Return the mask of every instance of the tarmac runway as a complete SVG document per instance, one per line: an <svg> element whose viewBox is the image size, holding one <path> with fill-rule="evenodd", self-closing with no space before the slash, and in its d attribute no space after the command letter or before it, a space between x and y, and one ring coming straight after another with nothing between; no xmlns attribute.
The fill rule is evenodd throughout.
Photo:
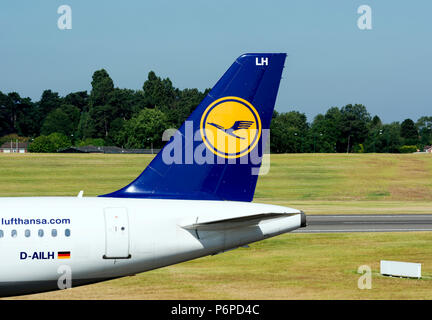
<svg viewBox="0 0 432 320"><path fill-rule="evenodd" d="M423 214L421 215L307 215L307 227L295 230L294 233L327 233L350 232L399 232L422 231L432 231L432 214Z"/></svg>

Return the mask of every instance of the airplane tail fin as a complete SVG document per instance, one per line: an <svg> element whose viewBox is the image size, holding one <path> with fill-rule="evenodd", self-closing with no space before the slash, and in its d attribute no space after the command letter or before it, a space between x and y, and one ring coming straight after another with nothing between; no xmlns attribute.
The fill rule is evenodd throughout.
<svg viewBox="0 0 432 320"><path fill-rule="evenodd" d="M244 54L237 59L164 147L141 174L133 182L117 191L101 196L103 197L207 200L252 201L264 150L267 139L286 54L282 53L271 53L269 54Z"/></svg>

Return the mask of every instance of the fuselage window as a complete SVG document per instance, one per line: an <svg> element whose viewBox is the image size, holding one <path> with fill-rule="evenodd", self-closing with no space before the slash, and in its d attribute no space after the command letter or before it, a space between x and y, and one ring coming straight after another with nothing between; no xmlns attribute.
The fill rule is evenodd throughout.
<svg viewBox="0 0 432 320"><path fill-rule="evenodd" d="M13 238L17 237L17 229L16 231L15 229L11 231L11 235Z"/></svg>
<svg viewBox="0 0 432 320"><path fill-rule="evenodd" d="M71 233L70 229L65 229L65 236L68 237L69 237Z"/></svg>
<svg viewBox="0 0 432 320"><path fill-rule="evenodd" d="M4 235L3 230L0 230L0 238L3 238Z"/></svg>
<svg viewBox="0 0 432 320"><path fill-rule="evenodd" d="M26 229L25 232L25 237L30 237L31 233L29 229Z"/></svg>
<svg viewBox="0 0 432 320"><path fill-rule="evenodd" d="M51 235L53 236L51 237L56 237L57 235L57 230L56 229L52 229Z"/></svg>
<svg viewBox="0 0 432 320"><path fill-rule="evenodd" d="M41 229L38 230L38 235L39 237L43 237L44 235L44 231Z"/></svg>

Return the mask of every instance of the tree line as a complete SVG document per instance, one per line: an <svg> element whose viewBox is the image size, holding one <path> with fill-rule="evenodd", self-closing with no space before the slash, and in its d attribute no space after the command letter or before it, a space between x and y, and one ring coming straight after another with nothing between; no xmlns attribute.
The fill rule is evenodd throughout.
<svg viewBox="0 0 432 320"><path fill-rule="evenodd" d="M174 87L170 79L159 77L151 70L141 90L118 89L105 69L101 69L93 73L90 94L86 91L72 92L63 97L51 90L45 90L39 101L34 102L28 97L24 98L15 92L5 94L0 91L0 144L9 141L31 141L29 150L33 152L54 152L70 146L97 145L95 146L113 145L125 148L159 148L163 146L162 133L169 128L178 128L186 119L210 90L186 89L181 90ZM310 124L305 114L297 111L292 111L284 113L274 112L271 127L271 151L275 153L346 152L369 152L388 153L411 152L432 144L432 116L423 116L415 122L411 119L384 124L378 116L372 117L364 105L358 104L329 108L325 114L318 114Z"/></svg>

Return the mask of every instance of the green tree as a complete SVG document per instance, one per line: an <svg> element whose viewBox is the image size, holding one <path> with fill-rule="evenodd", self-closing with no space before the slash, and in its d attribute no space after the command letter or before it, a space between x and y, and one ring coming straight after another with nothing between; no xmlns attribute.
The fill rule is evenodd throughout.
<svg viewBox="0 0 432 320"><path fill-rule="evenodd" d="M61 133L69 137L73 137L76 132L80 118L80 110L76 107L72 105L62 105L61 107L54 110L49 113L43 123L41 131L42 135L48 135L52 133L57 132Z"/></svg>
<svg viewBox="0 0 432 320"><path fill-rule="evenodd" d="M183 90L177 90L177 95L178 97L175 103L167 110L164 112L167 114L168 120L173 127L179 128L181 125L195 109L199 104L205 97L209 91L209 89L201 93L198 89L185 89Z"/></svg>
<svg viewBox="0 0 432 320"><path fill-rule="evenodd" d="M163 79L157 76L154 71L150 71L148 75L148 79L144 82L143 86L143 90L145 99L145 108L151 108L158 107L163 109L172 106L176 99L177 94L175 89L172 84L171 80L168 78Z"/></svg>
<svg viewBox="0 0 432 320"><path fill-rule="evenodd" d="M86 122L85 132L92 132L92 136L88 136L84 135L82 138L92 137L103 138L108 137L110 122L113 118L113 108L108 104L112 96L114 89L114 83L105 69L102 69L95 72L92 77L92 83L91 81L92 88L89 99L89 118Z"/></svg>
<svg viewBox="0 0 432 320"><path fill-rule="evenodd" d="M93 137L95 136L94 124L89 112L82 112L80 118L78 125L76 137L76 139L80 140Z"/></svg>
<svg viewBox="0 0 432 320"><path fill-rule="evenodd" d="M115 115L114 110L112 106L107 104L108 105L100 105L92 107L89 113L91 120L89 123L90 126L92 126L91 131L94 132L93 137L104 138L104 139L108 138L109 134L111 121L115 119Z"/></svg>
<svg viewBox="0 0 432 320"><path fill-rule="evenodd" d="M91 81L92 88L89 99L89 103L90 107L105 105L108 103L112 93L114 90L114 85L113 81L105 69L100 69L102 70L95 71L92 77L92 83Z"/></svg>
<svg viewBox="0 0 432 320"><path fill-rule="evenodd" d="M381 127L382 126L382 122L380 118L376 115L375 115L370 123L369 128Z"/></svg>
<svg viewBox="0 0 432 320"><path fill-rule="evenodd" d="M295 111L278 114L276 111L273 115L273 119L271 125L270 143L271 151L277 153L292 153L307 152L309 151L308 140L308 130L309 128L305 114Z"/></svg>
<svg viewBox="0 0 432 320"><path fill-rule="evenodd" d="M17 132L18 110L21 99L18 93L12 92L6 95L2 93L0 95L0 118L2 121L1 127L0 127L2 135L9 133Z"/></svg>
<svg viewBox="0 0 432 320"><path fill-rule="evenodd" d="M404 140L404 144L407 145L416 145L419 141L419 134L415 125L414 121L410 119L405 119L401 124L400 132L401 136Z"/></svg>
<svg viewBox="0 0 432 320"><path fill-rule="evenodd" d="M54 92L50 90L44 90L42 94L41 98L38 104L40 117L40 121L43 121L46 116L49 113L60 106L62 104L62 100L57 92Z"/></svg>
<svg viewBox="0 0 432 320"><path fill-rule="evenodd" d="M371 116L367 111L366 107L360 104L356 104L354 105L350 104L341 108L341 115L342 127L341 138L338 145L338 152L351 152L355 145L363 144L366 139L368 135L368 128L371 121ZM343 145L345 150L341 149Z"/></svg>
<svg viewBox="0 0 432 320"><path fill-rule="evenodd" d="M374 116L371 122L369 123L368 128L368 132L369 132L364 144L364 151L367 152L371 152L376 153L383 152L382 148L382 144L380 140L380 137L383 133L383 125L381 120L378 116Z"/></svg>
<svg viewBox="0 0 432 320"><path fill-rule="evenodd" d="M29 152L36 153L51 153L56 152L55 146L51 140L46 136L40 136L36 138L35 138L33 142L29 145L28 150Z"/></svg>
<svg viewBox="0 0 432 320"><path fill-rule="evenodd" d="M79 141L76 145L79 147L86 146L103 146L105 145L105 141L103 139L99 138L96 139L92 138L87 138L87 139Z"/></svg>
<svg viewBox="0 0 432 320"><path fill-rule="evenodd" d="M377 148L380 152L391 153L399 153L400 148L403 144L400 133L401 127L397 121L392 123L383 125L382 133L379 137L377 144L379 144Z"/></svg>
<svg viewBox="0 0 432 320"><path fill-rule="evenodd" d="M55 149L54 153L55 152L59 152L57 151L70 147L72 144L70 138L65 135L61 133L53 133L49 135L48 136L48 137L53 144Z"/></svg>
<svg viewBox="0 0 432 320"><path fill-rule="evenodd" d="M128 120L139 111L143 102L143 94L132 90L115 88L112 80L106 71L103 69L95 72L93 76L92 89L89 99L89 110L88 115L82 115L80 123L79 134L80 138L86 138L91 137L98 138L102 138L107 142L112 143L118 134L123 122Z"/></svg>
<svg viewBox="0 0 432 320"><path fill-rule="evenodd" d="M416 124L417 129L419 133L420 139L420 147L422 148L424 147L432 144L432 117L422 116L424 117L419 118Z"/></svg>
<svg viewBox="0 0 432 320"><path fill-rule="evenodd" d="M7 95L3 94L0 90L0 136L2 136L11 132L11 129L9 121L9 111L7 105L8 99Z"/></svg>
<svg viewBox="0 0 432 320"><path fill-rule="evenodd" d="M31 100L30 98L22 98L17 92L12 92L6 95L0 92L0 134L2 135L10 133L16 133L21 136L27 136L32 135L39 130L39 126L35 118L37 117L35 104Z"/></svg>
<svg viewBox="0 0 432 320"><path fill-rule="evenodd" d="M142 93L133 90L127 89L123 89L115 88L111 94L108 104L113 107L113 114L115 118L120 118L124 120L129 120L135 114L139 112L142 107L144 99Z"/></svg>
<svg viewBox="0 0 432 320"><path fill-rule="evenodd" d="M145 108L139 112L139 114L126 122L123 129L117 138L118 144L127 148L150 148L152 144L154 148L161 147L163 143L162 138L163 132L169 127L166 115L161 110Z"/></svg>
<svg viewBox="0 0 432 320"><path fill-rule="evenodd" d="M399 151L401 152L399 153L413 153L417 151L418 149L416 145L405 145L401 147L400 147Z"/></svg>
<svg viewBox="0 0 432 320"><path fill-rule="evenodd" d="M369 133L364 145L365 145L365 152L377 153L381 153L384 152L384 148L385 144L383 138L382 140L383 129L383 125L378 125L374 126L369 127Z"/></svg>
<svg viewBox="0 0 432 320"><path fill-rule="evenodd" d="M107 106L103 113L103 117L107 118L108 127L104 139L108 142L112 143L116 138L123 127L124 123L129 120L142 109L143 101L144 100L142 91L137 91L126 89L115 88L111 95L111 97Z"/></svg>
<svg viewBox="0 0 432 320"><path fill-rule="evenodd" d="M59 133L53 133L47 136L43 135L36 138L34 140L29 146L29 152L42 153L53 153L71 146L71 142L69 138L63 134Z"/></svg>
<svg viewBox="0 0 432 320"><path fill-rule="evenodd" d="M15 132L17 131L17 126L19 111L19 107L21 100L21 99L20 95L16 92L12 92L7 94L8 98L7 102L6 102L9 113L9 116L10 126L14 133Z"/></svg>
<svg viewBox="0 0 432 320"><path fill-rule="evenodd" d="M76 106L80 111L88 111L89 96L87 92L88 91L77 91L79 92L74 92L69 94L64 97L64 104Z"/></svg>
<svg viewBox="0 0 432 320"><path fill-rule="evenodd" d="M35 103L32 102L30 98L21 98L18 107L17 115L16 132L21 136L36 136L40 131L40 127L38 123L34 119L38 119L38 111Z"/></svg>
<svg viewBox="0 0 432 320"><path fill-rule="evenodd" d="M27 142L31 139L28 137L19 136L18 134L14 133L13 134L9 134L2 137L0 137L0 146L6 142L11 142L11 140L14 144L16 141L21 142Z"/></svg>
<svg viewBox="0 0 432 320"><path fill-rule="evenodd" d="M340 142L342 129L342 116L340 110L336 107L332 107L327 111L325 115L319 114L317 115L312 123L310 132L310 136L313 142L312 152L319 152L332 153L336 151L337 146Z"/></svg>

